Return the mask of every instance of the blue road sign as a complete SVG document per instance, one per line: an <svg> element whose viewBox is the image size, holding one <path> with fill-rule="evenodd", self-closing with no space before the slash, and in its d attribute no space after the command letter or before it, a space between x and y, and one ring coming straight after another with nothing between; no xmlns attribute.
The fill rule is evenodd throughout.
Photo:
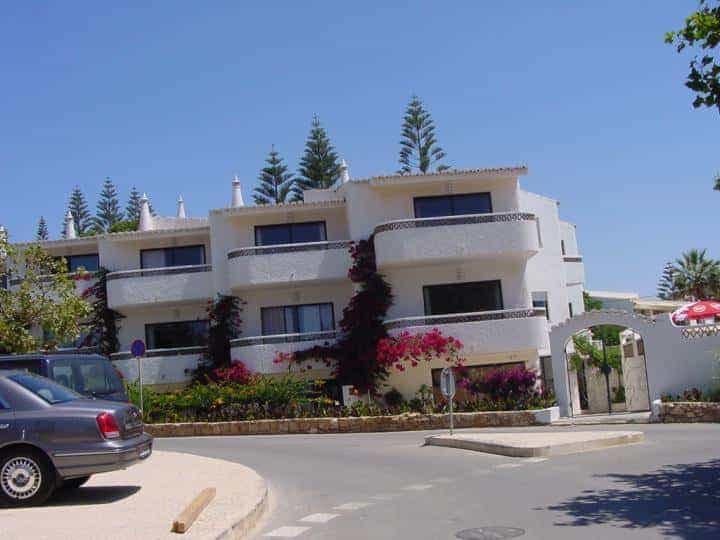
<svg viewBox="0 0 720 540"><path fill-rule="evenodd" d="M146 346L143 340L137 339L132 342L131 348L131 352L134 357L140 357L144 355L146 351Z"/></svg>

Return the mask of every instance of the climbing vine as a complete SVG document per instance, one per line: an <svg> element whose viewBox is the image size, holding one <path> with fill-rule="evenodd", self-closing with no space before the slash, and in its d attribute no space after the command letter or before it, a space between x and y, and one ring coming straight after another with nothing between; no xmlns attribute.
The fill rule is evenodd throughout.
<svg viewBox="0 0 720 540"><path fill-rule="evenodd" d="M107 292L107 269L101 267L94 275L96 279L94 284L83 291L81 297L90 303L92 311L89 321L83 325L89 331L79 346L84 347L95 347L99 353L107 356L118 351L119 347L118 332L118 321L125 316L108 307ZM74 279L79 280L92 279L94 274L88 273L77 273Z"/></svg>
<svg viewBox="0 0 720 540"><path fill-rule="evenodd" d="M375 391L378 383L388 376L388 365L378 360L377 345L387 334L383 322L393 299L390 286L376 268L374 245L372 237L353 244L349 249L353 263L348 272L349 279L358 286L348 305L343 311L343 317L339 323L340 336L337 342L331 345L316 346L290 354L281 353L275 358L276 363L289 362L299 364L312 360L322 360L328 365L334 360L333 374L340 384L353 386L362 393Z"/></svg>
<svg viewBox="0 0 720 540"><path fill-rule="evenodd" d="M241 315L245 302L235 296L230 295L218 294L216 298L208 302L206 308L207 317L209 322L207 350L204 361L194 372L194 380L204 382L214 379L214 372L219 369L229 368L232 364L230 340L239 337L242 322Z"/></svg>

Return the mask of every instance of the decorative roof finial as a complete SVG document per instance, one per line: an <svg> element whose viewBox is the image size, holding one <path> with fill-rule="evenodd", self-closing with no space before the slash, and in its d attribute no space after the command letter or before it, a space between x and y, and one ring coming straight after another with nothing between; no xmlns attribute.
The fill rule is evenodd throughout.
<svg viewBox="0 0 720 540"><path fill-rule="evenodd" d="M345 160L343 159L342 158L339 169L340 173L340 179L342 183L346 183L350 181L349 169L347 164Z"/></svg>
<svg viewBox="0 0 720 540"><path fill-rule="evenodd" d="M140 214L138 228L139 231L148 231L153 229L153 221L151 213L150 213L148 197L144 192L140 200Z"/></svg>
<svg viewBox="0 0 720 540"><path fill-rule="evenodd" d="M175 217L184 219L186 218L186 214L185 205L182 195L179 195L177 202L177 216Z"/></svg>
<svg viewBox="0 0 720 540"><path fill-rule="evenodd" d="M65 221L65 226L64 235L65 239L74 239L78 237L76 231L74 218L71 211L69 209L66 214Z"/></svg>
<svg viewBox="0 0 720 540"><path fill-rule="evenodd" d="M243 207L244 205L241 188L241 184L237 174L236 174L232 182L232 207Z"/></svg>

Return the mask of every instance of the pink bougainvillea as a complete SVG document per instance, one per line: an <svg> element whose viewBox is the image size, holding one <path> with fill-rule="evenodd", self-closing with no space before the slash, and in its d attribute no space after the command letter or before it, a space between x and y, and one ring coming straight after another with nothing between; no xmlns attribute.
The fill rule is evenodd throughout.
<svg viewBox="0 0 720 540"><path fill-rule="evenodd" d="M246 384L251 380L252 373L244 364L244 363L238 360L233 360L231 366L226 368L217 368L212 371L211 379L217 382L230 382L240 384Z"/></svg>
<svg viewBox="0 0 720 540"><path fill-rule="evenodd" d="M451 336L446 336L438 329L432 329L431 331L412 334L405 330L396 336L392 336L379 340L377 347L377 359L380 364L387 367L394 367L400 371L405 371L408 366L415 367L422 361L428 362L436 358L445 359L448 363L458 367L462 366L464 360L459 356L463 345L458 339Z"/></svg>

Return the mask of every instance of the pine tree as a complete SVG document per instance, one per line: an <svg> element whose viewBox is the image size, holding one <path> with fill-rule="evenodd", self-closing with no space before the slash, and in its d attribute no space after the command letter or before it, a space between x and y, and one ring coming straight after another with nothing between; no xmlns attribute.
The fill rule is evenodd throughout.
<svg viewBox="0 0 720 540"><path fill-rule="evenodd" d="M43 216L41 216L39 220L36 235L36 240L49 240L49 235L48 231L47 224Z"/></svg>
<svg viewBox="0 0 720 540"><path fill-rule="evenodd" d="M89 213L86 199L80 188L76 185L71 193L68 208L72 214L74 219L76 231L79 236L86 234L90 231L92 225L90 213Z"/></svg>
<svg viewBox="0 0 720 540"><path fill-rule="evenodd" d="M331 187L340 176L340 164L339 159L326 131L322 126L317 115L314 115L309 135L306 141L304 153L300 160L298 175L293 193L293 200L303 200L303 190L310 189L321 189Z"/></svg>
<svg viewBox="0 0 720 540"><path fill-rule="evenodd" d="M430 114L425 108L423 103L417 96L413 96L406 109L401 130L401 135L399 161L401 165L400 174L410 174L417 171L424 174L428 172L433 164L437 164L436 170L440 172L449 168L447 165L437 163L447 155L437 143L435 135L435 125Z"/></svg>
<svg viewBox="0 0 720 540"><path fill-rule="evenodd" d="M125 214L127 221L134 222L138 222L140 217L140 199L141 197L135 186L132 186L129 197L128 202L126 206Z"/></svg>
<svg viewBox="0 0 720 540"><path fill-rule="evenodd" d="M660 299L667 300L671 300L677 298L677 290L672 263L668 262L665 265L657 287L657 295Z"/></svg>
<svg viewBox="0 0 720 540"><path fill-rule="evenodd" d="M120 209L118 198L117 189L110 178L106 178L96 208L96 215L94 221L94 228L96 232L106 232L116 223L123 220L123 213Z"/></svg>
<svg viewBox="0 0 720 540"><path fill-rule="evenodd" d="M283 162L283 160L273 145L269 154L266 160L267 166L263 168L258 178L260 183L254 190L253 198L255 203L259 205L285 203L292 189L295 182L292 173L287 172L288 167Z"/></svg>

